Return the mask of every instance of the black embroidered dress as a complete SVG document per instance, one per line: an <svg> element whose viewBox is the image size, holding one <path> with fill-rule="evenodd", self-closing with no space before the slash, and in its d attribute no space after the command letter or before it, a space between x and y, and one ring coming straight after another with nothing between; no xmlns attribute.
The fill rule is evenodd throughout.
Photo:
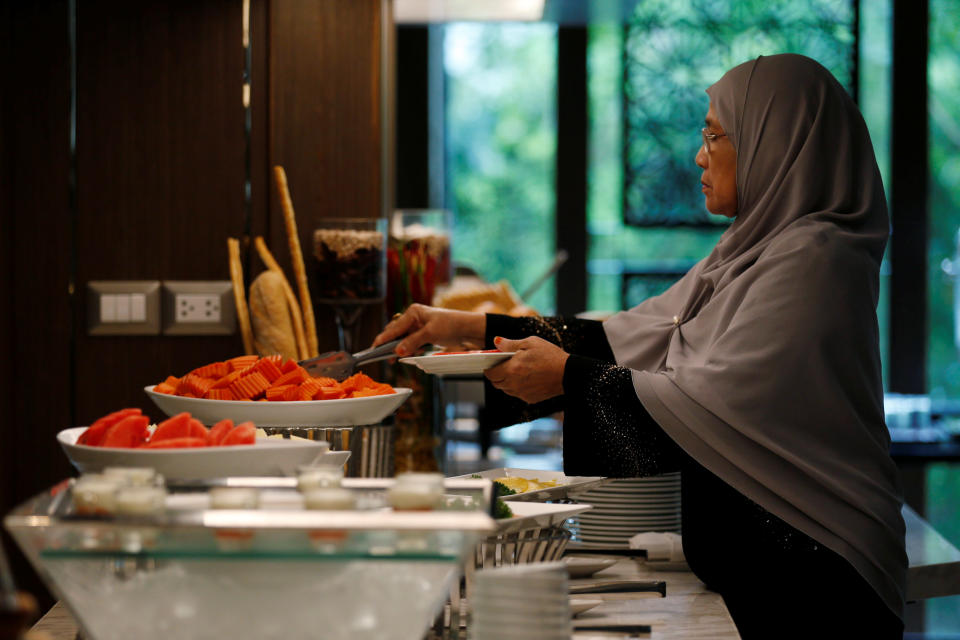
<svg viewBox="0 0 960 640"><path fill-rule="evenodd" d="M682 480L682 533L684 554L692 570L709 588L721 594L743 638L840 637L901 638L903 625L847 561L727 485L678 447L645 410L633 386L630 369L617 366L600 321L558 318L517 318L487 314L486 348L492 348L495 336L516 339L537 336L562 347L570 355L563 374L564 395L532 406L501 392L485 382L487 423L500 428L563 410L563 442L565 474L629 478L680 471ZM797 601L810 600L810 617L798 621L786 612L797 611Z"/></svg>

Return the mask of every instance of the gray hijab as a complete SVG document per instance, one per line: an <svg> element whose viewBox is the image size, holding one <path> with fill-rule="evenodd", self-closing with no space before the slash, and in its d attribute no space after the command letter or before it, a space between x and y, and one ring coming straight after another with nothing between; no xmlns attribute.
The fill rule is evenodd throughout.
<svg viewBox="0 0 960 640"><path fill-rule="evenodd" d="M711 253L668 291L606 321L604 327L618 364L631 368L638 397L660 426L694 459L755 502L847 559L898 615L902 615L906 560L899 475L888 453L889 437L884 420L877 318L879 268L888 233L888 219L881 180L866 127L854 103L828 71L808 57L786 54L755 59L732 69L707 91L720 121L737 151L738 216Z"/></svg>

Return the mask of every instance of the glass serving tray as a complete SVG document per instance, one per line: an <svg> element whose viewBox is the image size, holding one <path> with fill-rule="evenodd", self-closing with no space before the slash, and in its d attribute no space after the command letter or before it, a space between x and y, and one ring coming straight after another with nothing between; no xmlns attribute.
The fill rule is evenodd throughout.
<svg viewBox="0 0 960 640"><path fill-rule="evenodd" d="M196 638L303 638L420 640L442 606L465 561L481 538L494 530L494 521L485 511L490 493L489 481L445 481L445 493L458 498L444 501L459 510L396 512L386 506L386 493L393 479L343 479L343 486L357 493L357 511L307 511L299 507L295 478L226 478L212 481L169 485L165 510L150 517L84 516L75 513L71 492L73 481L66 481L30 500L5 517L5 525L52 591L68 606L89 640ZM210 509L204 497L212 486L252 486L260 488L260 509Z"/></svg>

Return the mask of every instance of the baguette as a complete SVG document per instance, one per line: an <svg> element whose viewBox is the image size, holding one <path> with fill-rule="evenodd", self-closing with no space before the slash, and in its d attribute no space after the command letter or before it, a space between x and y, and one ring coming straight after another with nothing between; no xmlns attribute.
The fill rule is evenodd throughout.
<svg viewBox="0 0 960 640"><path fill-rule="evenodd" d="M249 296L249 306L255 344L260 356L279 355L285 359L298 360L298 353L290 311L283 287L284 277L271 269L261 273L251 284Z"/></svg>
<svg viewBox="0 0 960 640"><path fill-rule="evenodd" d="M308 348L310 357L318 356L318 342L315 321L304 262L297 229L295 215L288 187L285 171L282 166L274 166L274 172L275 180L282 207L294 274L299 293L301 309Z"/></svg>
<svg viewBox="0 0 960 640"><path fill-rule="evenodd" d="M254 242L256 249L267 268L281 276L283 290L289 309L299 356L298 360L304 360L310 356L304 333L303 320L296 297L281 268L267 247L262 237L257 235Z"/></svg>
<svg viewBox="0 0 960 640"><path fill-rule="evenodd" d="M250 323L250 318L247 307L242 265L240 258L239 240L235 238L227 238L229 265L237 315L244 347L244 353L248 355L254 355L253 338Z"/></svg>

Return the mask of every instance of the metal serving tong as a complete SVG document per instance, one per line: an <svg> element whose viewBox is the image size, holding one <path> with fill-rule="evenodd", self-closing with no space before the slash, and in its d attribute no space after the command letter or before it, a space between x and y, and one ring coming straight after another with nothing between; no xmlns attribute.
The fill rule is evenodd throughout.
<svg viewBox="0 0 960 640"><path fill-rule="evenodd" d="M597 632L613 634L622 637L634 637L645 636L652 633L652 626L640 624L627 624L605 625L600 624L594 625L576 625L572 628L574 632Z"/></svg>
<svg viewBox="0 0 960 640"><path fill-rule="evenodd" d="M402 339L399 339L352 354L345 351L332 351L298 362L312 377L329 377L341 381L353 374L359 365L375 362L397 356L394 351Z"/></svg>
<svg viewBox="0 0 960 640"><path fill-rule="evenodd" d="M626 592L647 594L647 597L666 597L666 583L662 581L640 580L613 580L583 584L570 584L569 593L575 595L595 593L622 593Z"/></svg>

